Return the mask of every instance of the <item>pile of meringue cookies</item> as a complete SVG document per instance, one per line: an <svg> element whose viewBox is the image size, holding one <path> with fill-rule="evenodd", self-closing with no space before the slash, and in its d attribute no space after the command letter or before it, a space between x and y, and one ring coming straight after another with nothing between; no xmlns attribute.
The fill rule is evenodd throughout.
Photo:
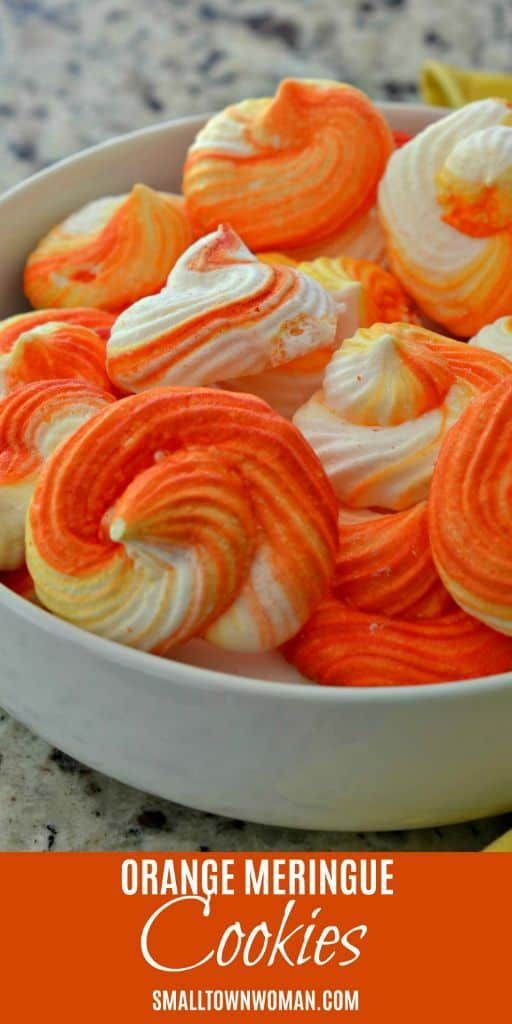
<svg viewBox="0 0 512 1024"><path fill-rule="evenodd" d="M69 622L112 640L164 656L194 636L226 649L253 652L279 648L307 679L334 686L382 686L450 681L512 670L512 316L512 110L503 99L474 102L409 138L394 132L368 98L353 87L329 81L285 80L271 99L246 100L210 118L187 152L181 197L136 184L129 195L98 198L50 230L27 259L23 287L34 310L0 322L0 566L2 583Z"/></svg>

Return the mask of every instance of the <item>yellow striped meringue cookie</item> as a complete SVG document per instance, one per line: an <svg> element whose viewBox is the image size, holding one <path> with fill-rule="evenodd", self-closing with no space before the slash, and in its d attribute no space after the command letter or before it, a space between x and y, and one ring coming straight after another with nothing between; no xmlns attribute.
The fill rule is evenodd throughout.
<svg viewBox="0 0 512 1024"><path fill-rule="evenodd" d="M472 103L431 125L393 154L389 161L379 187L380 212L388 243L388 256L391 268L427 315L460 337L469 337L490 321L512 310L512 278L510 271L512 256L512 114L508 102L500 99L487 99Z"/></svg>
<svg viewBox="0 0 512 1024"><path fill-rule="evenodd" d="M113 396L88 383L72 380L47 380L28 384L19 388L0 402L0 570L20 569L23 565L25 557L25 519L33 491L45 462L61 443L88 419L110 402L114 402Z"/></svg>
<svg viewBox="0 0 512 1024"><path fill-rule="evenodd" d="M114 324L107 347L107 367L111 380L124 392L140 392L159 385L217 385L260 395L284 415L289 415L319 386L323 371L337 343L339 304L321 285L290 267L265 265L250 253L233 229L224 225L215 232L200 239L184 253L171 273L166 287L158 294L142 300L125 311Z"/></svg>
<svg viewBox="0 0 512 1024"><path fill-rule="evenodd" d="M471 339L468 344L494 352L512 361L512 316L504 316L492 323L486 325Z"/></svg>
<svg viewBox="0 0 512 1024"><path fill-rule="evenodd" d="M341 259L319 258L313 261L300 263L283 253L270 252L257 254L257 259L271 266L288 266L317 281L327 291L332 295L336 303L338 311L338 321L337 332L338 338L348 337L354 333L364 318L365 292L361 282L348 274L341 266ZM373 322L382 317L373 317Z"/></svg>
<svg viewBox="0 0 512 1024"><path fill-rule="evenodd" d="M410 302L398 281L393 275L374 262L342 256L337 258L319 257L313 260L296 263L289 256L277 253L259 253L258 258L273 265L283 264L295 266L302 273L315 279L346 308L339 318L339 333L341 337L350 337L359 326L365 327L377 322L416 322L417 318Z"/></svg>
<svg viewBox="0 0 512 1024"><path fill-rule="evenodd" d="M191 230L184 212L182 197L156 191L142 184L136 184L130 194L105 197L92 201L52 229L40 242L27 261L24 278L25 294L35 308L82 306L91 306L117 313L142 297L158 291L163 285L173 265L192 240Z"/></svg>
<svg viewBox="0 0 512 1024"><path fill-rule="evenodd" d="M318 455L340 501L349 507L397 510L408 508L427 497L435 461L443 438L477 392L489 387L508 373L507 362L494 355L491 367L480 370L481 352L408 324L375 324L371 328L358 330L354 337L343 342L326 369L322 388L294 415L294 421Z"/></svg>

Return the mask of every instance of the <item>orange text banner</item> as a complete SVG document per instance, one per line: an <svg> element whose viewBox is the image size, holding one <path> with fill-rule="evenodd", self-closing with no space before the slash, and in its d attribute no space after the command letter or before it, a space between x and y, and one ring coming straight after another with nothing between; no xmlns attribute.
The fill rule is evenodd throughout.
<svg viewBox="0 0 512 1024"><path fill-rule="evenodd" d="M420 1024L489 1021L497 1011L500 1021L509 1010L511 884L512 857L483 854L290 855L286 854L161 854L0 854L1 908L1 1019L12 1024L47 1020L55 1024L153 1024L158 1021L208 1024L353 1020L361 1024Z"/></svg>

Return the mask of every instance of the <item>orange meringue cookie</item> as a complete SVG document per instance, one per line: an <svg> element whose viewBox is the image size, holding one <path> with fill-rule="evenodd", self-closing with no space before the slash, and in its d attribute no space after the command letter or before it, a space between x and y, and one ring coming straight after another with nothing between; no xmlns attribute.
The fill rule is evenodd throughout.
<svg viewBox="0 0 512 1024"><path fill-rule="evenodd" d="M114 401L111 395L91 385L73 380L59 380L32 383L19 388L0 402L0 570L11 570L23 567L25 552L25 522L27 509L40 472L45 461L58 446L84 422L107 404Z"/></svg>
<svg viewBox="0 0 512 1024"><path fill-rule="evenodd" d="M230 226L221 226L217 231L199 240L184 253L172 271L166 287L158 294L142 300L125 311L116 321L107 346L107 366L110 377L121 391L137 392L160 385L203 385L220 384L224 387L260 395L284 415L290 415L319 386L323 370L337 343L339 309L335 299L316 282L290 267L266 265L253 256Z"/></svg>
<svg viewBox="0 0 512 1024"><path fill-rule="evenodd" d="M22 568L8 572L0 572L0 583L21 597L34 603L38 603L32 578L24 565Z"/></svg>
<svg viewBox="0 0 512 1024"><path fill-rule="evenodd" d="M427 497L434 465L444 436L475 395L511 374L511 364L500 356L453 341L414 325L400 324L376 324L369 328L360 328L352 338L345 340L326 367L322 388L294 415L294 421L318 455L340 501L351 508L372 508L398 511L409 508Z"/></svg>
<svg viewBox="0 0 512 1024"><path fill-rule="evenodd" d="M380 264L386 264L386 237L380 222L377 207L373 205L367 212L351 220L348 225L344 226L333 234L326 238L286 250L288 255L296 261L310 261L323 257L336 258L343 256L371 261Z"/></svg>
<svg viewBox="0 0 512 1024"><path fill-rule="evenodd" d="M255 651L275 647L298 630L324 594L332 574L337 540L337 505L319 462L294 427L253 396L206 389L162 388L120 400L85 424L46 465L33 498L28 518L27 561L40 600L49 610L99 635L155 653L166 654L174 645L199 634L222 648Z"/></svg>
<svg viewBox="0 0 512 1024"><path fill-rule="evenodd" d="M338 235L369 211L375 200L378 183L393 145L391 132L385 120L366 96L351 86L331 81L287 79L281 82L274 98L247 100L227 108L209 120L189 150L185 164L183 186L188 214L196 231L201 234L212 230L221 219L230 222L251 249L290 248L314 244Z"/></svg>
<svg viewBox="0 0 512 1024"><path fill-rule="evenodd" d="M429 504L429 527L434 560L443 581L457 603L471 615L502 633L512 634L512 535L511 530L512 508L512 379L506 379L474 401L445 439L435 468Z"/></svg>
<svg viewBox="0 0 512 1024"><path fill-rule="evenodd" d="M471 336L485 324L512 311L512 279L509 270L512 258L512 121L510 104L501 99L486 99L472 103L432 124L391 156L379 188L379 209L388 244L388 256L391 268L409 293L428 316L462 338Z"/></svg>
<svg viewBox="0 0 512 1024"><path fill-rule="evenodd" d="M77 324L48 321L18 335L13 347L7 352L0 351L0 396L4 396L19 386L37 381L63 379L76 379L88 382L107 391L112 389L106 370L106 344L94 331Z"/></svg>
<svg viewBox="0 0 512 1024"><path fill-rule="evenodd" d="M137 184L128 195L107 197L91 202L51 230L40 242L27 261L24 277L25 294L34 307L41 308L52 306L66 307L83 305L95 307L116 313L139 299L160 290L177 259L190 243L192 238L181 197L155 191L145 185Z"/></svg>
<svg viewBox="0 0 512 1024"><path fill-rule="evenodd" d="M402 131L393 130L392 134L396 150L400 148L410 141L414 137L410 134Z"/></svg>
<svg viewBox="0 0 512 1024"><path fill-rule="evenodd" d="M495 321L484 326L475 336L470 339L469 344L498 354L511 361L512 361L512 316L504 316Z"/></svg>
<svg viewBox="0 0 512 1024"><path fill-rule="evenodd" d="M393 330L397 336L405 345L414 344L422 346L443 360L453 374L467 381L476 392L487 390L511 373L510 363L502 354L488 350L482 352L478 346L472 346L415 324L393 324Z"/></svg>
<svg viewBox="0 0 512 1024"><path fill-rule="evenodd" d="M436 570L431 553L428 531L427 502L422 502L410 509L398 513L384 514L366 510L354 511L341 508L339 516L339 545L332 588L333 594L346 603L363 611L380 613L389 617L429 618L441 615L455 607Z"/></svg>
<svg viewBox="0 0 512 1024"><path fill-rule="evenodd" d="M512 669L512 640L496 633L460 610L431 618L412 620L392 618L374 613L370 614L352 608L338 600L328 598L321 602L316 611L297 636L287 643L283 649L285 656L304 676L324 685L360 687L427 684L454 681L503 672Z"/></svg>
<svg viewBox="0 0 512 1024"><path fill-rule="evenodd" d="M342 256L337 258L320 257L311 261L296 262L286 255L277 253L258 253L258 259L274 265L283 264L294 266L301 272L315 279L328 291L334 294L336 298L347 303L353 313L352 333L360 326L370 326L376 322L415 322L416 318L410 301L393 275L371 261Z"/></svg>
<svg viewBox="0 0 512 1024"><path fill-rule="evenodd" d="M19 314L0 321L0 353L9 352L15 344L19 336L24 333L44 324L57 321L61 324L78 325L94 331L103 341L107 342L115 317L111 314L105 311L88 307L78 307L65 309L52 308Z"/></svg>

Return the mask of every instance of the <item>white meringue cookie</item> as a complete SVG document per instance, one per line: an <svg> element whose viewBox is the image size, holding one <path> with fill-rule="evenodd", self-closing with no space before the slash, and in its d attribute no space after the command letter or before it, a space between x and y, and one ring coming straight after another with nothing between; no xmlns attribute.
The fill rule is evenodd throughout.
<svg viewBox="0 0 512 1024"><path fill-rule="evenodd" d="M512 130L509 107L504 99L488 99L473 103L432 124L391 156L379 187L379 208L388 243L388 255L391 268L425 313L457 335L469 337L490 319L495 319L512 308L512 279L508 270L512 253Z"/></svg>
<svg viewBox="0 0 512 1024"><path fill-rule="evenodd" d="M336 345L339 304L321 285L290 267L273 267L260 262L229 227L222 227L189 248L175 266L164 289L158 294L136 303L122 314L115 323L107 347L107 367L112 380L124 391L138 392L159 385L223 385L265 396L265 377L284 367L310 378L309 395L314 390L321 372ZM276 396L276 409L290 408L289 389L285 378L280 377L281 396Z"/></svg>

